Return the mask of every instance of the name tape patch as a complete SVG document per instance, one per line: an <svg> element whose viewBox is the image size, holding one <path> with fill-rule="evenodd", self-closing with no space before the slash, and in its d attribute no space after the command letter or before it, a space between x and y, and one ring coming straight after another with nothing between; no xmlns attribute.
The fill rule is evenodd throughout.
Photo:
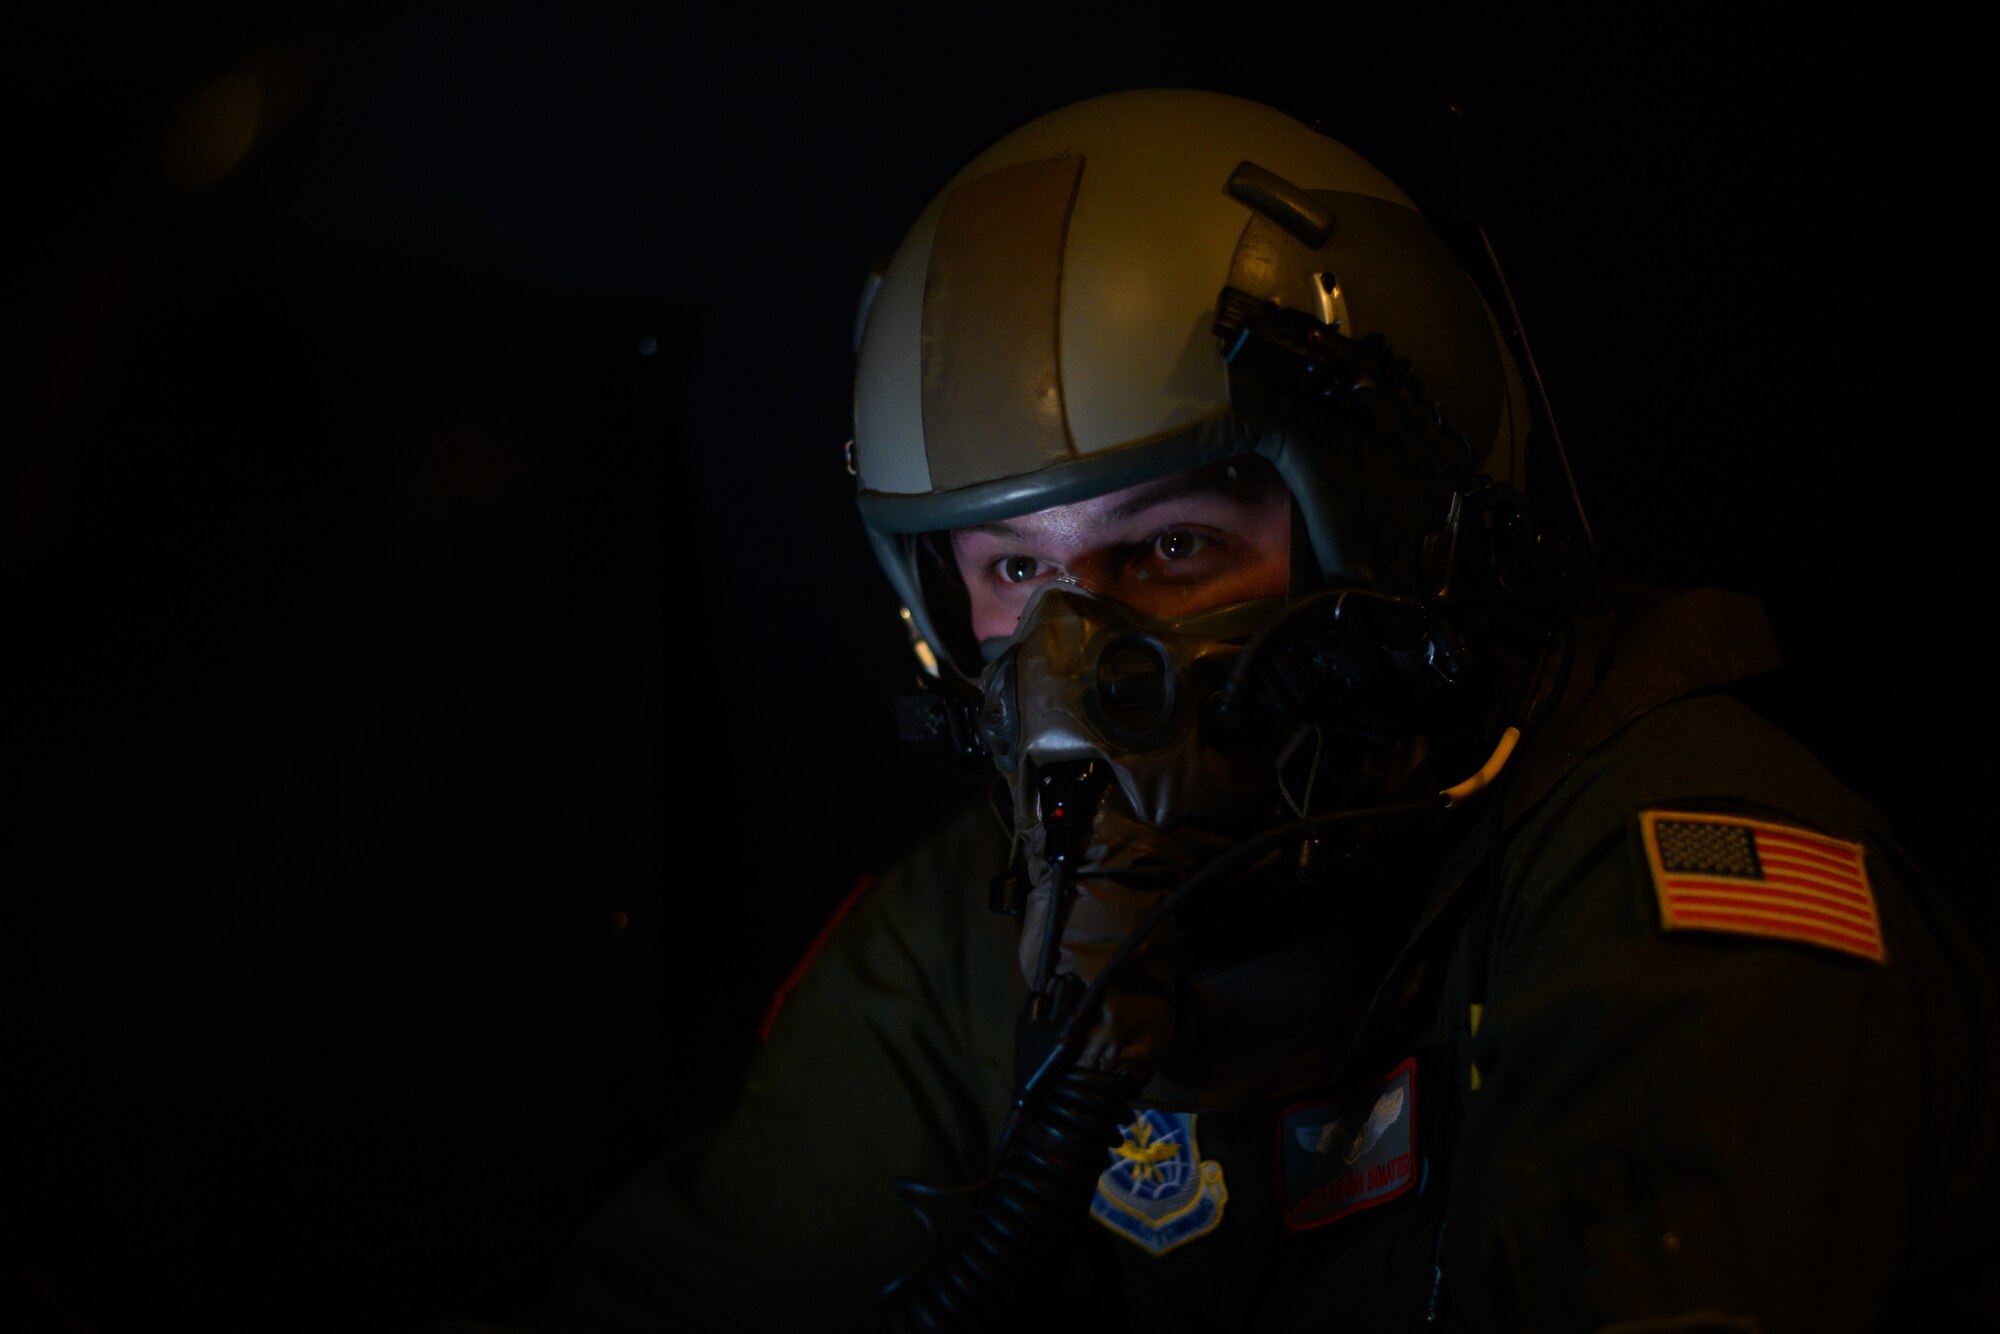
<svg viewBox="0 0 2000 1334"><path fill-rule="evenodd" d="M1146 1109L1122 1130L1123 1142L1111 1151L1111 1165L1101 1174L1091 1206L1091 1217L1126 1239L1157 1256L1211 1232L1220 1224L1228 1195L1220 1162L1200 1159L1195 1134L1195 1114Z"/></svg>
<svg viewBox="0 0 2000 1334"><path fill-rule="evenodd" d="M1717 814L1648 810L1640 814L1643 839L1653 878L1663 930L1715 931L1797 941L1881 962L1887 960L1875 899L1868 880L1863 846L1787 825Z"/></svg>
<svg viewBox="0 0 2000 1334"><path fill-rule="evenodd" d="M1280 1117L1281 1219L1287 1230L1296 1232L1327 1225L1358 1211L1387 1203L1410 1190L1420 1178L1415 1129L1415 1059L1409 1057L1392 1070L1380 1085L1349 1100L1326 1100L1289 1106Z"/></svg>

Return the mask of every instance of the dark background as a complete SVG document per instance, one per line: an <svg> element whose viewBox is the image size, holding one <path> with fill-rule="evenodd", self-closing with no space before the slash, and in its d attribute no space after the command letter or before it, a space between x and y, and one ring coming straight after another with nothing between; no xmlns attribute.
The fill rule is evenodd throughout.
<svg viewBox="0 0 2000 1334"><path fill-rule="evenodd" d="M1979 429L1947 318L1960 244L1936 225L1963 191L1946 76L1879 33L1748 31L1730 11L1688 10L1562 29L1369 27L1331 6L1167 23L1142 11L700 11L598 2L217 8L167 18L82 5L8 23L4 789L10 1226L2 1322L19 1329L143 1329L165 1324L402 1330L429 1314L504 1313L537 1294L553 1249L648 1155L724 1111L771 989L845 890L967 794L945 761L894 744L887 695L910 675L892 599L868 558L844 475L853 305L863 274L967 156L1023 119L1095 92L1160 84L1238 91L1320 121L1423 197L1436 190L1440 108L1466 109L1490 218L1613 574L1762 594L1795 665L1772 700L1954 885L1981 883L1960 765L1978 715L1984 494L1943 467Z"/></svg>

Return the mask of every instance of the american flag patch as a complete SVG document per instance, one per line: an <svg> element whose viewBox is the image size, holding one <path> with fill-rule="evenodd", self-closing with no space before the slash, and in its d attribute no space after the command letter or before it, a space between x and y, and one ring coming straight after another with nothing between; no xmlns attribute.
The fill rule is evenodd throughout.
<svg viewBox="0 0 2000 1334"><path fill-rule="evenodd" d="M1664 929L1721 931L1800 941L1882 962L1887 955L1861 846L1789 826L1723 815L1668 811L1642 811L1641 824Z"/></svg>

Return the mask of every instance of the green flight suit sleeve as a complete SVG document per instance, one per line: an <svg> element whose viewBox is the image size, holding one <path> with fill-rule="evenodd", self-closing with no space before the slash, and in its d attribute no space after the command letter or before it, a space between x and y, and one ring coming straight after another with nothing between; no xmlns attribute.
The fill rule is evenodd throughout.
<svg viewBox="0 0 2000 1334"><path fill-rule="evenodd" d="M1443 1274L1455 1327L1538 1330L1870 1330L1904 1296L1896 1277L1929 1257L1950 1268L1938 1245L1986 1202L1977 1193L1992 1174L1991 1030L1982 1018L1982 980L1968 949L1863 806L1798 745L1725 696L1670 705L1640 720L1590 758L1520 823L1507 844L1492 932L1483 943L1484 1001L1466 1053L1464 1118L1454 1151ZM1637 815L1655 807L1777 820L1864 844L1889 956L1885 965L1803 943L1712 932L1662 931Z"/></svg>
<svg viewBox="0 0 2000 1334"><path fill-rule="evenodd" d="M981 809L963 818L867 889L806 970L753 1063L737 1109L713 1136L665 1155L610 1203L574 1251L562 1300L538 1316L534 1328L599 1331L851 1329L872 1326L877 1289L926 1253L922 1229L893 1186L899 1176L946 1184L969 1184L985 1168L1012 1090L1012 1021L1021 991L1011 925L984 907L985 880L1001 863L991 814Z"/></svg>

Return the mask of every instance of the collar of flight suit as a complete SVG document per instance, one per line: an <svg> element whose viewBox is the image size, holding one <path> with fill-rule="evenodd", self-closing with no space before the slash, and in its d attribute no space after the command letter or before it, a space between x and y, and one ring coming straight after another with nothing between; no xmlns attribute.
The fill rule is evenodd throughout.
<svg viewBox="0 0 2000 1334"><path fill-rule="evenodd" d="M1549 719L1515 763L1520 766L1501 795L1501 826L1510 826L1545 796L1589 754L1633 721L1653 709L1702 690L1725 686L1782 665L1775 637L1761 603L1747 595L1708 587L1682 592L1618 589L1609 610L1578 620L1570 678Z"/></svg>

